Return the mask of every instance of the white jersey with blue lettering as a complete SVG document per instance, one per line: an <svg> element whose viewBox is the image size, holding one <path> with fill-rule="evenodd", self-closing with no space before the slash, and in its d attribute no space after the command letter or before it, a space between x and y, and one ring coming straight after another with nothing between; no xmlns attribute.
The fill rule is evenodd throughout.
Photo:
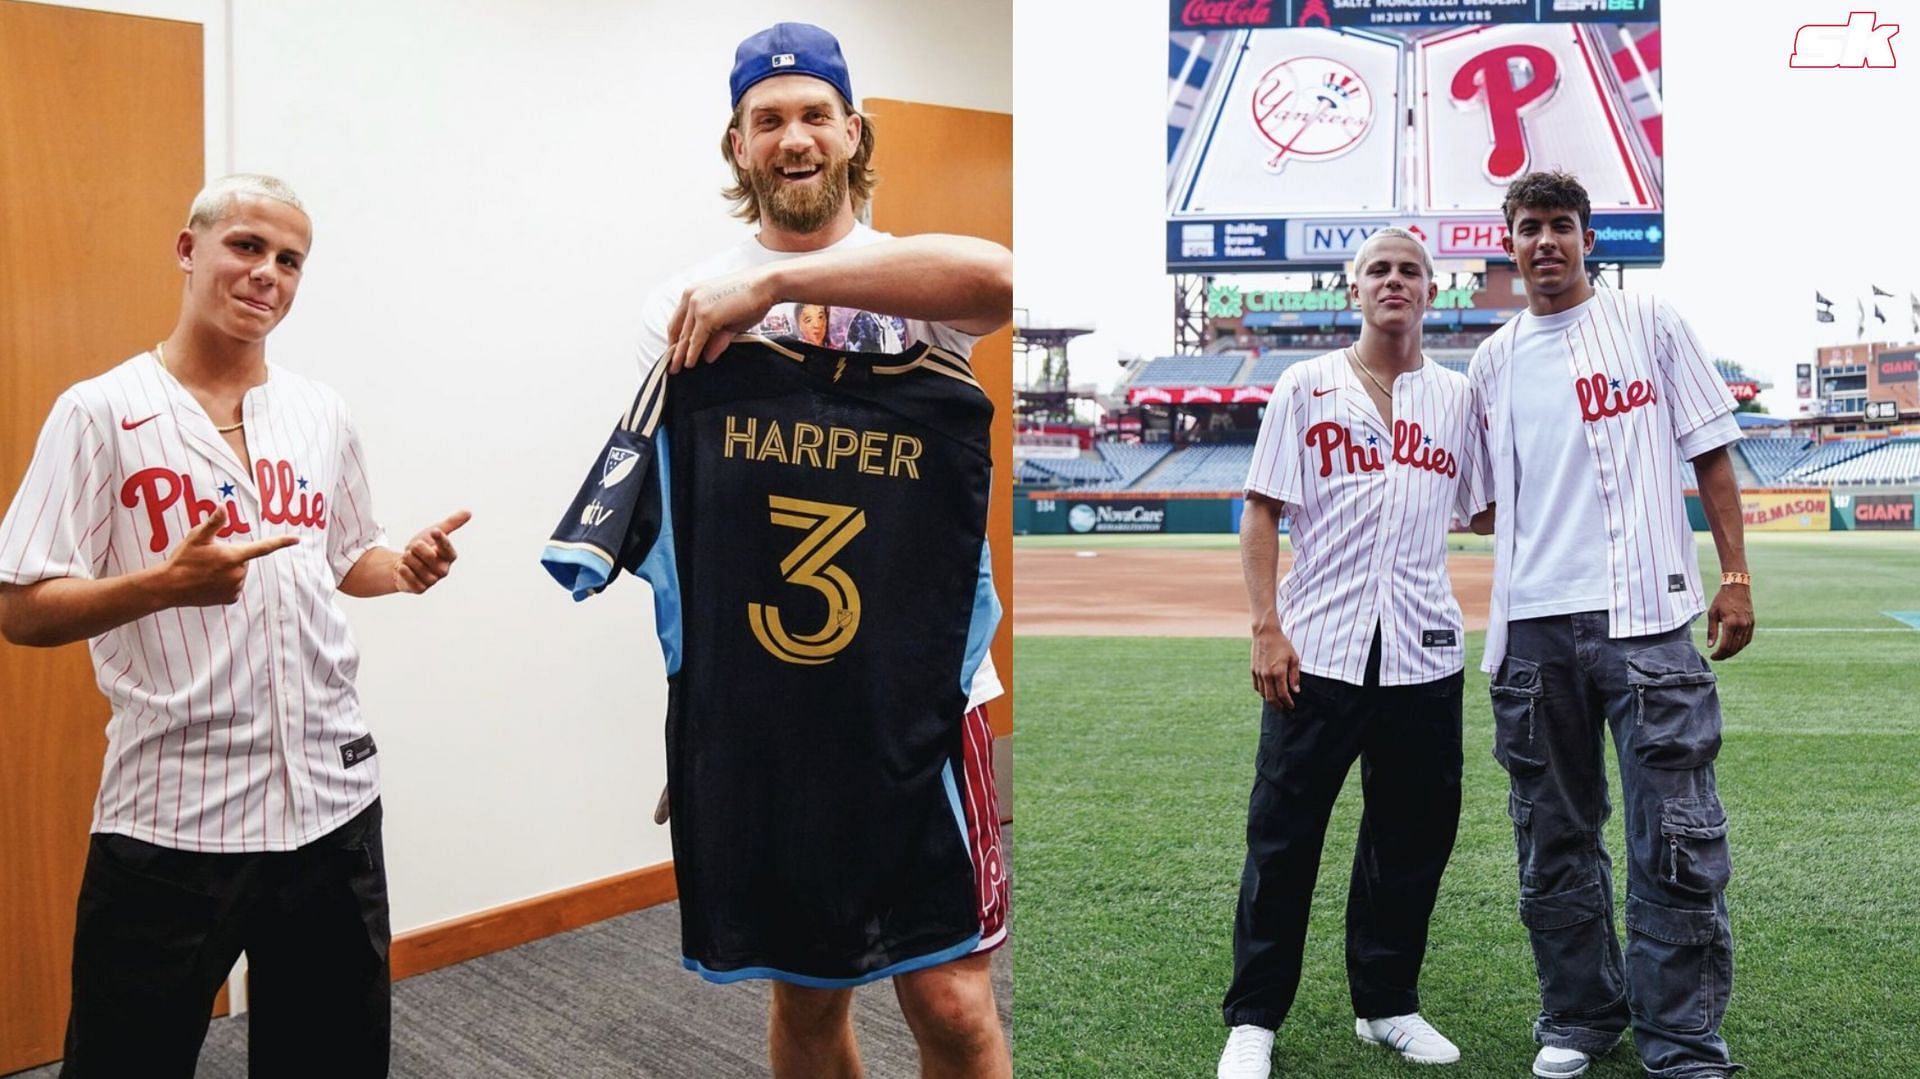
<svg viewBox="0 0 1920 1079"><path fill-rule="evenodd" d="M300 544L251 560L239 599L231 605L169 608L107 631L88 642L98 685L111 705L106 758L90 829L192 852L288 851L327 834L367 807L379 794L379 768L353 685L359 657L336 597L339 580L385 536L375 521L358 439L344 404L333 390L274 365L241 402L251 464L242 463L195 399L149 352L65 391L55 402L31 463L0 528L0 582L24 586L55 578L105 579L159 566L190 529L221 507L229 518L217 538L241 543L292 534Z"/></svg>
<svg viewBox="0 0 1920 1079"><path fill-rule="evenodd" d="M1295 364L1282 373L1266 408L1245 490L1284 502L1293 546L1293 566L1278 586L1277 603L1283 626L1305 672L1361 686L1376 627L1381 633L1380 685L1410 685L1440 680L1464 667L1463 623L1446 567L1446 538L1454 515L1466 518L1484 497L1472 481L1482 470L1464 458L1481 444L1469 429L1470 399L1467 379L1429 360L1392 383L1393 425L1384 424L1344 349Z"/></svg>

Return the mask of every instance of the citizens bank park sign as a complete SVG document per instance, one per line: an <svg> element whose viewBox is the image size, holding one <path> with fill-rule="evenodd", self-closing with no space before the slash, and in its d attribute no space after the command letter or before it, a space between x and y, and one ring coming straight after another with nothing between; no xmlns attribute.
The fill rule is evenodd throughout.
<svg viewBox="0 0 1920 1079"><path fill-rule="evenodd" d="M1577 175L1592 196L1595 260L1648 265L1661 263L1664 250L1661 40L1656 0L1170 0L1167 259L1170 272L1329 269L1343 265L1374 230L1391 225L1409 228L1441 259L1502 259L1505 228L1499 207L1508 182L1527 171L1554 167Z"/></svg>

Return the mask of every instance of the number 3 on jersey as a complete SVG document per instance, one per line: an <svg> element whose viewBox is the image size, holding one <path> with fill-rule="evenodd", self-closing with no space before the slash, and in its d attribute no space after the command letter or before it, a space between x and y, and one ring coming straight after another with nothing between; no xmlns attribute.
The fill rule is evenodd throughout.
<svg viewBox="0 0 1920 1079"><path fill-rule="evenodd" d="M855 507L776 496L769 496L772 524L805 530L805 536L779 564L783 579L789 583L813 589L827 601L825 625L811 634L792 635L784 628L778 607L768 604L748 603L748 617L755 637L775 658L798 665L826 664L851 641L859 628L860 600L856 586L843 570L830 564L833 557L865 528L865 513Z"/></svg>

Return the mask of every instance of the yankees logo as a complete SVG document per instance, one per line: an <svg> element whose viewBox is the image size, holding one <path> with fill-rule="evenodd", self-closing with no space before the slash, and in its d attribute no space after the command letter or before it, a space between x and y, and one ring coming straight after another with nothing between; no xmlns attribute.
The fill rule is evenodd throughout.
<svg viewBox="0 0 1920 1079"><path fill-rule="evenodd" d="M1632 380L1623 386L1620 379L1611 379L1602 371L1576 380L1576 389L1583 421L1592 422L1624 414L1640 407L1657 403L1658 399L1652 382L1648 380Z"/></svg>
<svg viewBox="0 0 1920 1079"><path fill-rule="evenodd" d="M1470 108L1476 100L1485 102L1492 146L1483 165L1484 173L1494 182L1504 184L1528 169L1529 156L1522 121L1522 116L1548 102L1557 87L1558 63L1551 51L1533 44L1510 44L1490 49L1466 62L1455 74L1449 90L1456 105Z"/></svg>
<svg viewBox="0 0 1920 1079"><path fill-rule="evenodd" d="M144 504L153 534L149 546L154 553L166 552L171 540L165 516L166 511L184 499L190 528L198 525L218 509L214 501L199 498L189 475L158 467L151 467L132 474L123 485L120 494L120 502L130 510ZM224 503L228 522L215 534L221 538L252 532L252 526L243 517L234 501L229 499ZM222 493L231 493L232 485L225 485Z"/></svg>
<svg viewBox="0 0 1920 1079"><path fill-rule="evenodd" d="M1250 99L1253 120L1260 133L1276 150L1263 162L1268 171L1280 172L1289 155L1327 160L1345 154L1358 144L1371 128L1374 104L1367 85L1354 70L1336 61L1318 57L1296 57L1270 67L1255 86Z"/></svg>

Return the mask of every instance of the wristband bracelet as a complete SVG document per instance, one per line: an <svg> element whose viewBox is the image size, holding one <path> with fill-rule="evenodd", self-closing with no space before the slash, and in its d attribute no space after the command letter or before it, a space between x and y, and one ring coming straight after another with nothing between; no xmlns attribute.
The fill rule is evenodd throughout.
<svg viewBox="0 0 1920 1079"><path fill-rule="evenodd" d="M1750 574L1742 572L1722 572L1721 579L1721 585L1739 585L1751 587L1752 579Z"/></svg>

